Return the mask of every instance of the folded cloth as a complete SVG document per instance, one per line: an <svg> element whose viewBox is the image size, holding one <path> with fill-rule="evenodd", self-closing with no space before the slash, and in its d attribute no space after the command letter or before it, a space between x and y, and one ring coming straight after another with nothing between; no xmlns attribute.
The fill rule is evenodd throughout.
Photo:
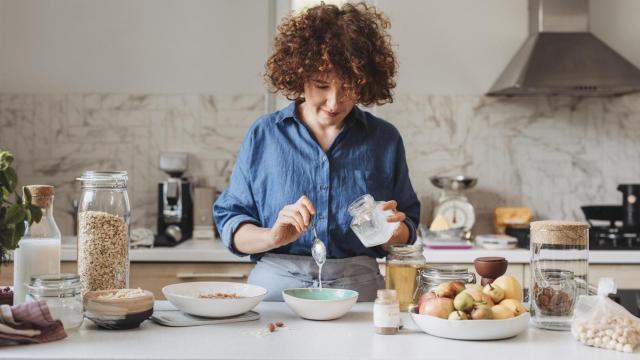
<svg viewBox="0 0 640 360"><path fill-rule="evenodd" d="M0 305L0 345L13 345L18 344L41 343L59 340L68 337L60 320L54 320L51 315L45 301L41 300L40 301L21 304L12 307L8 305Z"/></svg>

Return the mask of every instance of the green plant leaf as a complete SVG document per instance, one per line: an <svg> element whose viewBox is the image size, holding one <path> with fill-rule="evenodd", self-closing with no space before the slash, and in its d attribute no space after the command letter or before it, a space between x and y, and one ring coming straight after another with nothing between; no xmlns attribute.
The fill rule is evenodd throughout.
<svg viewBox="0 0 640 360"><path fill-rule="evenodd" d="M24 204L29 205L27 204L31 204L32 200L32 195L28 187L24 186L26 187L23 187L24 198L25 200Z"/></svg>
<svg viewBox="0 0 640 360"><path fill-rule="evenodd" d="M0 171L0 188L1 186L3 190L8 190L9 182L9 180L6 174L6 169ZM11 191L7 191L10 193L11 193Z"/></svg>
<svg viewBox="0 0 640 360"><path fill-rule="evenodd" d="M14 224L20 223L20 222L24 221L25 215L25 211L24 209L21 205L17 204L12 204L12 205L8 207L7 212L5 216L5 224L9 225Z"/></svg>
<svg viewBox="0 0 640 360"><path fill-rule="evenodd" d="M42 215L42 210L38 207L33 205L29 205L29 209L32 221L32 222L28 223L30 224L34 222L38 223L41 221Z"/></svg>
<svg viewBox="0 0 640 360"><path fill-rule="evenodd" d="M17 242L14 242L15 228L13 225L9 225L6 230L5 235L8 241L5 247L7 250L11 250L15 249L15 243Z"/></svg>
<svg viewBox="0 0 640 360"><path fill-rule="evenodd" d="M12 167L7 167L9 168L5 169L5 174L7 178L8 182L8 188L10 192L14 191L18 181L16 172L15 171Z"/></svg>
<svg viewBox="0 0 640 360"><path fill-rule="evenodd" d="M14 236L16 237L15 241L15 245L16 247L20 239L24 236L26 228L25 222L21 222L17 224L16 223Z"/></svg>

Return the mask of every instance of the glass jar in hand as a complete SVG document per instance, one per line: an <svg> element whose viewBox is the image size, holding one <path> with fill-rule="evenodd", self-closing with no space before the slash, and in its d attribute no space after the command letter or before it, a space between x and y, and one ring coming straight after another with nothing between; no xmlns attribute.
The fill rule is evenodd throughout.
<svg viewBox="0 0 640 360"><path fill-rule="evenodd" d="M417 277L420 269L425 266L426 260L423 255L421 246L409 245L393 245L386 259L386 274L385 278L386 288L396 290L401 311L407 311L413 303L413 298L417 285Z"/></svg>

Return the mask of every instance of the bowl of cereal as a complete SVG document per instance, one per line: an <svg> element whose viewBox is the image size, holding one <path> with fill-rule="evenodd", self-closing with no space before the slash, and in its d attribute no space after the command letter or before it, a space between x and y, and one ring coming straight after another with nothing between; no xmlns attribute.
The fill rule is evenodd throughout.
<svg viewBox="0 0 640 360"><path fill-rule="evenodd" d="M100 328L116 330L136 328L153 314L154 300L154 296L150 291L139 289L121 289L117 290L110 290L90 291L83 296L83 303L85 311L85 317L91 320Z"/></svg>
<svg viewBox="0 0 640 360"><path fill-rule="evenodd" d="M205 317L226 317L239 315L248 312L258 305L267 294L267 290L259 286L249 284L229 282L189 282L169 285L162 288L162 292L170 303L183 312L193 315Z"/></svg>

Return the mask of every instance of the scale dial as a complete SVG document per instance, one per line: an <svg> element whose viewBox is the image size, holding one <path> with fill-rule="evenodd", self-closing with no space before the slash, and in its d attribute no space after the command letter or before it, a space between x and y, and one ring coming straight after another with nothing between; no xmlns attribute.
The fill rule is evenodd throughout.
<svg viewBox="0 0 640 360"><path fill-rule="evenodd" d="M475 222L475 211L473 206L468 201L460 199L448 199L440 203L434 211L434 216L441 215L447 220L452 228L457 228L462 227L466 230L471 230Z"/></svg>

